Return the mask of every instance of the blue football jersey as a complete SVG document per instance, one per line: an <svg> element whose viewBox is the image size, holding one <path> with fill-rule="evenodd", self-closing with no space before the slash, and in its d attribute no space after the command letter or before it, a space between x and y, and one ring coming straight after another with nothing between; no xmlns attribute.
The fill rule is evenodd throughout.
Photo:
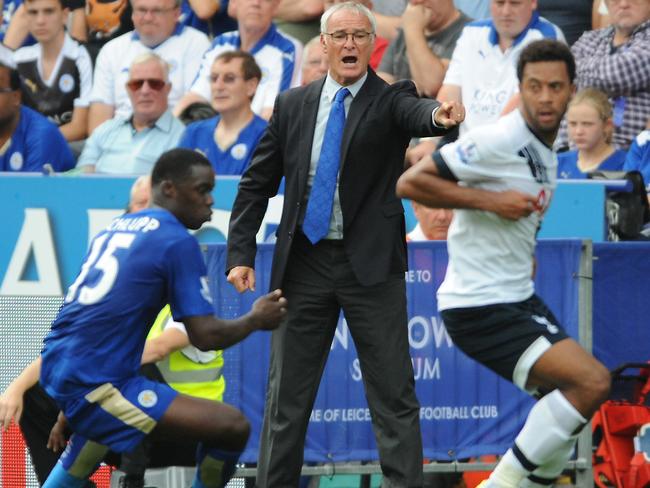
<svg viewBox="0 0 650 488"><path fill-rule="evenodd" d="M249 165L253 154L268 124L267 121L256 115L252 119L247 126L242 129L236 140L229 148L222 150L215 142L214 134L221 117L217 115L212 118L195 122L188 125L179 142L178 147L191 149L202 153L211 163L216 175L242 175Z"/></svg>
<svg viewBox="0 0 650 488"><path fill-rule="evenodd" d="M123 380L137 373L147 333L157 314L166 303L170 304L173 316L177 321L189 316L214 314L208 289L206 268L197 241L171 213L163 209L146 209L116 219L103 231L94 238L77 278L68 290L62 307L45 341L42 357L41 383L52 397L64 399L76 396L94 385Z"/></svg>

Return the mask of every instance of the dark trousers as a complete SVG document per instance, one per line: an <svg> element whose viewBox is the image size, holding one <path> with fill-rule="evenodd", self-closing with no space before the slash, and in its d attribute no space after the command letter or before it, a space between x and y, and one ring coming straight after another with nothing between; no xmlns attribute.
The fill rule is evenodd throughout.
<svg viewBox="0 0 650 488"><path fill-rule="evenodd" d="M419 404L415 394L412 364L410 359L408 341L404 273L397 273L384 283L363 287L355 277L342 243L338 241L322 241L314 246L300 233L293 246L282 289L290 304L286 321L272 334L270 364L264 423L261 434L257 484L259 488L297 487L303 459L304 443L308 421L342 308L357 350L384 477L383 487L413 487L422 485L422 446L419 421Z"/></svg>
<svg viewBox="0 0 650 488"><path fill-rule="evenodd" d="M56 453L46 447L50 432L56 422L59 410L53 399L37 384L25 392L24 399L24 409L20 422L20 426L23 436L28 447L31 459L39 484L43 484L59 458L60 453Z"/></svg>

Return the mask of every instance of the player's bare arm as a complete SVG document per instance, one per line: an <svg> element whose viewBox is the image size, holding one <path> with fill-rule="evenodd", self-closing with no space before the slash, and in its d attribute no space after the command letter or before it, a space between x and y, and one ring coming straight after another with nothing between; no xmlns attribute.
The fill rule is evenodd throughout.
<svg viewBox="0 0 650 488"><path fill-rule="evenodd" d="M287 300L282 295L281 290L276 290L259 298L255 301L250 312L236 319L230 320L224 320L214 316L192 316L183 318L182 320L187 330L190 341L193 345L204 351L224 349L242 340L256 330L274 330L287 313Z"/></svg>
<svg viewBox="0 0 650 488"><path fill-rule="evenodd" d="M455 182L447 180L439 176L437 168L430 154L407 170L398 181L396 191L398 196L413 200L429 207L446 208L459 208L489 211L509 220L516 220L529 215L536 209L537 197L514 190L496 192L475 188L460 186Z"/></svg>

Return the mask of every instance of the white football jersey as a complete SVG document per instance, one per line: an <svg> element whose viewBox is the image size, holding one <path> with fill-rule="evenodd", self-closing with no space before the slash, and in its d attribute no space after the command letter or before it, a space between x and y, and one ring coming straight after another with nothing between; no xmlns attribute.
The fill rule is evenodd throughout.
<svg viewBox="0 0 650 488"><path fill-rule="evenodd" d="M449 263L445 279L437 293L439 310L478 306L499 303L510 303L525 300L533 294L532 268L537 231L556 185L557 159L555 153L530 130L518 109L492 124L471 130L454 143L443 146L434 158L442 176L458 180L461 185L493 191L516 190L537 196L537 210L528 217L512 221L486 211L462 209L455 210L448 236Z"/></svg>

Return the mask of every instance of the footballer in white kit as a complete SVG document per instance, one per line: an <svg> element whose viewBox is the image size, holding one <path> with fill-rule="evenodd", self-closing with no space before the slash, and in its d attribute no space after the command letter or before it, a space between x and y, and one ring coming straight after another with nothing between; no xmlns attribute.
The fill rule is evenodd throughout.
<svg viewBox="0 0 650 488"><path fill-rule="evenodd" d="M457 141L424 158L402 175L397 183L397 194L431 207L455 208L448 236L449 262L446 277L437 294L440 314L454 343L469 356L538 398L511 447L502 457L483 488L543 487L552 485L566 465L581 430L609 393L610 375L604 366L567 335L545 304L535 295L533 282L535 239L542 218L551 200L556 183L557 159L551 148L574 88L575 62L569 48L558 40L533 41L521 51L517 65L520 96L519 108L491 125L471 129Z"/></svg>

